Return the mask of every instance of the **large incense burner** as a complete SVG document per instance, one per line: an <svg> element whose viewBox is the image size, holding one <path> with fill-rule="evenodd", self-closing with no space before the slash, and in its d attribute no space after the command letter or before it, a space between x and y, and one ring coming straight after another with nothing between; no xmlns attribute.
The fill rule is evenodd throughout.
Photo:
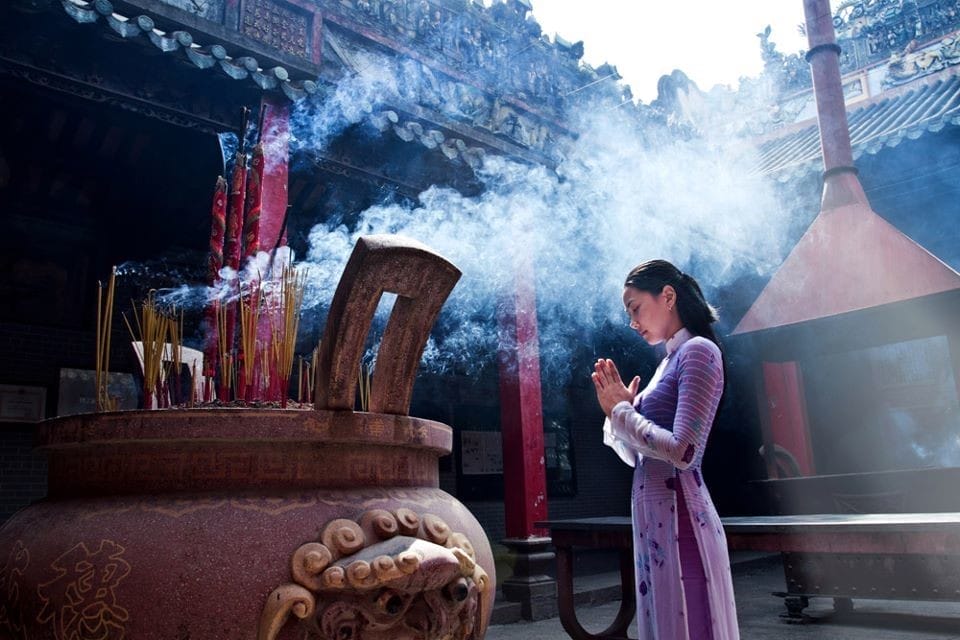
<svg viewBox="0 0 960 640"><path fill-rule="evenodd" d="M449 426L407 416L417 366L435 317L460 274L454 266L420 245L393 237L375 236L360 239L333 299L320 354L315 409L177 409L91 414L54 419L39 426L38 443L49 458L49 497L14 516L0 531L0 637L84 640L89 638L182 639L483 639L492 608L495 579L490 547L478 522L460 502L438 488L438 457L451 451L452 437ZM381 343L368 413L352 411L362 350L378 301L385 290L399 294Z"/></svg>

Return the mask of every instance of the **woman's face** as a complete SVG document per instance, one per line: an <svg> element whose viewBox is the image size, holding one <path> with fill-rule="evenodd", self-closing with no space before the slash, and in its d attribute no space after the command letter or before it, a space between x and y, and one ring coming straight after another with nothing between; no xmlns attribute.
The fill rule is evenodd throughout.
<svg viewBox="0 0 960 640"><path fill-rule="evenodd" d="M669 338L683 326L675 309L676 294L673 288L668 285L657 295L628 286L624 287L623 298L624 306L629 318L630 327L651 345L659 344Z"/></svg>

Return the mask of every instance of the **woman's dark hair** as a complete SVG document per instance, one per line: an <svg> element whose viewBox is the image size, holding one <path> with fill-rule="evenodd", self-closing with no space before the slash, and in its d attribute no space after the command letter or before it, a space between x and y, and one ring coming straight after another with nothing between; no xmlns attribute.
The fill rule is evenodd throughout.
<svg viewBox="0 0 960 640"><path fill-rule="evenodd" d="M628 275L624 285L658 296L666 285L673 286L677 296L676 304L681 322L692 334L709 339L719 347L722 347L711 325L718 320L716 311L704 298L700 287L694 278L682 272L670 262L658 259L645 262L632 269Z"/></svg>

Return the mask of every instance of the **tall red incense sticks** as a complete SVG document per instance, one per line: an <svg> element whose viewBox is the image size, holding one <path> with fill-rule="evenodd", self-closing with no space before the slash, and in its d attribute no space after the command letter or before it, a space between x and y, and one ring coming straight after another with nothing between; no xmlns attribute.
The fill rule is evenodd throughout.
<svg viewBox="0 0 960 640"><path fill-rule="evenodd" d="M228 205L229 209L227 218L224 263L235 272L239 272L242 243L243 217L245 209L246 181L247 176L246 163L245 138L249 109L244 107L242 113L242 122L239 139L239 145L232 173ZM224 334L223 339L226 349L232 351L235 339L237 311L237 302L235 298L226 302ZM222 367L219 397L226 400L229 392L231 372ZM235 293L239 297L239 278L237 278L238 289Z"/></svg>
<svg viewBox="0 0 960 640"><path fill-rule="evenodd" d="M227 182L222 176L218 176L214 192L211 219L211 230L209 246L208 281L212 291L220 281L220 271L223 265L224 255L224 241L226 229ZM213 383L216 372L218 351L218 324L217 319L219 300L215 298L209 302L206 310L205 319L207 333L204 351L204 394L203 401L209 403L212 399Z"/></svg>

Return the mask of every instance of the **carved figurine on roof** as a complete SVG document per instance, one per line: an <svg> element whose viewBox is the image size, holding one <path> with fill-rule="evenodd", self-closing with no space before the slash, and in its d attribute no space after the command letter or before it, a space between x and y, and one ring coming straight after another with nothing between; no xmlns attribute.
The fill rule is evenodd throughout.
<svg viewBox="0 0 960 640"><path fill-rule="evenodd" d="M883 81L885 87L896 86L910 81L942 70L946 68L960 63L960 36L949 37L925 47L918 47L916 40L910 42L903 52L891 54L887 67L887 74Z"/></svg>
<svg viewBox="0 0 960 640"><path fill-rule="evenodd" d="M849 54L841 63L841 72L846 73L889 58L894 54L901 55L910 42L915 40L921 43L929 42L945 35L956 29L960 10L960 0L847 0L840 3L834 14L834 25L836 29L838 44Z"/></svg>
<svg viewBox="0 0 960 640"><path fill-rule="evenodd" d="M111 29L128 41L148 41L170 57L184 57L196 67L256 84L260 91L280 90L293 101L315 94L342 71L355 72L363 66L359 59L376 56L391 68L413 72L418 81L402 86L404 100L493 133L550 160L557 158L548 141L556 137L548 129L563 121L565 112L599 90L593 84L602 74L582 62L583 43L544 37L528 0L497 0L489 6L470 0L320 0L295 5L279 0L247 0L235 7L241 34L257 43L256 59L244 42L220 42L197 25L196 36L184 29L163 32L149 17L106 12L106 5L63 3L63 10L79 24ZM204 6L219 5L220 12L207 18L216 23L227 21L222 0ZM156 0L183 12L190 0ZM279 66L269 57L271 50L284 54L290 64ZM414 133L413 138L438 147L443 141ZM607 97L619 104L622 94L610 91ZM317 82L313 67L320 64L322 81ZM401 123L400 129L408 135L410 123Z"/></svg>
<svg viewBox="0 0 960 640"><path fill-rule="evenodd" d="M812 83L809 65L801 54L786 55L778 50L775 43L770 38L772 31L771 25L767 25L763 31L757 34L761 42L761 57L764 63L763 78L771 84L770 89L781 95L810 88Z"/></svg>

